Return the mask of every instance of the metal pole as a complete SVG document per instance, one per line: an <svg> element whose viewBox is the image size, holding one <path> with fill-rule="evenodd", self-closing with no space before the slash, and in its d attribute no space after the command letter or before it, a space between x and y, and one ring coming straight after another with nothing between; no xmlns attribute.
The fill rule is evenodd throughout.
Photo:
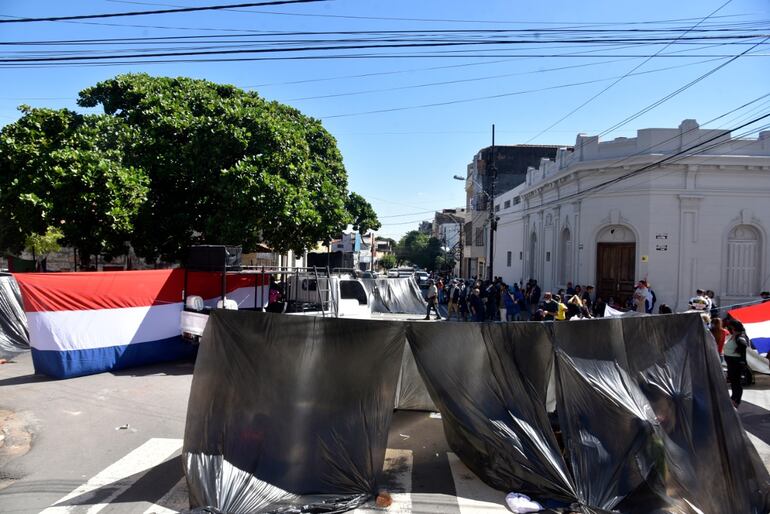
<svg viewBox="0 0 770 514"><path fill-rule="evenodd" d="M494 236L496 228L496 225L494 209L494 202L497 172L495 161L496 156L495 149L495 126L493 123L492 128L492 142L489 175L491 175L491 179L489 201L489 224L490 228L489 245L489 262L488 279L491 283L494 277L493 275L494 253Z"/></svg>

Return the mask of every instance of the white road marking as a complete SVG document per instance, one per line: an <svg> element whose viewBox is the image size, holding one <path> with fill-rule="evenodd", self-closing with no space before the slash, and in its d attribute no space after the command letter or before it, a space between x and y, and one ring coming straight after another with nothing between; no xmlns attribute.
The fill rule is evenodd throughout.
<svg viewBox="0 0 770 514"><path fill-rule="evenodd" d="M189 509L189 498L186 480L184 476L177 484L159 500L144 512L144 514L175 514L181 511Z"/></svg>
<svg viewBox="0 0 770 514"><path fill-rule="evenodd" d="M107 507L109 503L129 488L135 481L134 475L142 474L165 461L182 447L182 439L171 439L153 438L108 467L58 501L52 506L44 510L41 514L62 514L71 512L82 506L89 506L86 514L95 514ZM93 504L89 503L94 496L88 494L100 489L108 489L109 493L106 497L99 494L99 503ZM72 505L60 505L75 500Z"/></svg>
<svg viewBox="0 0 770 514"><path fill-rule="evenodd" d="M456 500L460 510L461 514L472 514L508 512L505 502L506 493L493 489L480 480L477 476L464 465L456 454L449 452L447 456L449 462L457 496Z"/></svg>
<svg viewBox="0 0 770 514"><path fill-rule="evenodd" d="M752 443L756 449L761 459L766 467L770 468L770 445L769 445L754 435L747 431L746 433L749 439Z"/></svg>
<svg viewBox="0 0 770 514"><path fill-rule="evenodd" d="M391 506L386 508L377 507L374 501L369 502L364 506L353 511L356 514L366 514L386 512L390 514L410 514L412 510L412 497L411 493L412 485L413 454L411 450L387 449L383 469L383 476L387 479L392 502Z"/></svg>
<svg viewBox="0 0 770 514"><path fill-rule="evenodd" d="M752 389L744 389L742 400L755 405L764 409L770 411L770 391L766 390ZM740 407L739 410L740 413Z"/></svg>

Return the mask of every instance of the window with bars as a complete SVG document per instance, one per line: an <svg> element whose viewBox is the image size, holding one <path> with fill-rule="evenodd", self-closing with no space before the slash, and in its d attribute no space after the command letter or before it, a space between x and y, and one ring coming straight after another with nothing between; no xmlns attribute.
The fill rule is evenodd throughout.
<svg viewBox="0 0 770 514"><path fill-rule="evenodd" d="M510 208L511 204L511 202L510 200L506 200L504 203L504 207L502 208L506 209Z"/></svg>
<svg viewBox="0 0 770 514"><path fill-rule="evenodd" d="M509 251L507 253L507 267L511 267L512 263L512 253L513 252Z"/></svg>

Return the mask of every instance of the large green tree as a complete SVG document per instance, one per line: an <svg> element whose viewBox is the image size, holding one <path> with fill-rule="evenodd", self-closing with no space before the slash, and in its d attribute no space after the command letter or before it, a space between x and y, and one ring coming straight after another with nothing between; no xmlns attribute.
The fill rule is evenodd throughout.
<svg viewBox="0 0 770 514"><path fill-rule="evenodd" d="M427 269L433 269L436 262L436 258L442 253L441 245L439 240L426 234L413 230L403 236L396 246L396 256L399 262L406 262Z"/></svg>
<svg viewBox="0 0 770 514"><path fill-rule="evenodd" d="M355 219L348 209L347 175L334 139L317 120L303 115L297 110L232 86L185 78L151 77L143 73L118 76L81 92L79 104L84 107L102 106L106 114L130 127L133 139L126 149L126 161L145 171L151 182L147 200L139 209L133 246L141 256L171 259L181 257L191 243L235 243L249 249L262 242L279 251L294 250L299 252L337 234ZM365 216L359 225L374 227L378 222Z"/></svg>
<svg viewBox="0 0 770 514"><path fill-rule="evenodd" d="M0 130L0 220L0 247L17 253L33 242L53 233L61 233L60 243L77 249L83 263L87 264L91 255L103 254L111 257L124 251L124 242L130 239L133 228L133 221L148 192L148 179L142 170L124 163L124 146L132 137L127 128L118 121L104 115L81 115L69 110L34 109L22 105L22 118Z"/></svg>
<svg viewBox="0 0 770 514"><path fill-rule="evenodd" d="M351 191L347 199L346 207L351 217L351 222L353 226L353 230L357 231L362 235L366 234L371 230L377 231L381 226L373 207L360 195Z"/></svg>

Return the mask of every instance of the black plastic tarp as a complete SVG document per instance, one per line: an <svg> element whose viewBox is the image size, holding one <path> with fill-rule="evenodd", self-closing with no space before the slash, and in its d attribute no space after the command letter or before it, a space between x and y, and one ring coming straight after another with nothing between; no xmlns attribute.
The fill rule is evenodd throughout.
<svg viewBox="0 0 770 514"><path fill-rule="evenodd" d="M555 324L556 342L557 399L562 428L565 432L574 478L581 498L586 504L630 513L665 512L719 512L766 513L770 508L770 478L755 449L749 441L726 393L726 386L714 344L704 327L700 315L696 314L655 316L561 324Z"/></svg>
<svg viewBox="0 0 770 514"><path fill-rule="evenodd" d="M450 446L466 465L488 484L500 490L521 492L532 496L574 501L578 496L563 460L545 408L546 389L553 360L551 324L537 323L467 323L447 324L415 323L410 325L408 335L416 361L432 397L442 415L445 434Z"/></svg>
<svg viewBox="0 0 770 514"><path fill-rule="evenodd" d="M526 494L550 506L571 505L587 513L766 513L770 507L770 479L730 402L715 347L697 314L536 323L433 323L299 317L251 312L215 311L204 334L193 380L184 446L184 459L193 507L207 506L229 512L335 512L355 507L377 488L398 377L404 360L404 339L408 339L416 365L441 416L449 446L473 472L494 488ZM546 399L555 398L556 413L549 416Z"/></svg>
<svg viewBox="0 0 770 514"><path fill-rule="evenodd" d="M407 343L404 348L404 352L399 376L396 399L396 409L401 410L426 411L436 412L438 410L433 402L419 371L412 352L411 346Z"/></svg>
<svg viewBox="0 0 770 514"><path fill-rule="evenodd" d="M770 479L730 402L713 342L709 340L699 314L548 323L464 324L447 328L433 324L412 324L408 331L416 361L443 419L448 442L464 463L490 485L501 490L523 492L537 499L576 502L587 512L611 510L627 513L671 512L684 513L739 512L761 514L770 510ZM550 366L554 366L557 410L564 449L562 454L546 414L545 401Z"/></svg>
<svg viewBox="0 0 770 514"><path fill-rule="evenodd" d="M11 274L0 274L0 358L9 358L30 348L26 316L23 309L21 295L18 285Z"/></svg>
<svg viewBox="0 0 770 514"><path fill-rule="evenodd" d="M372 312L379 313L396 313L425 315L427 306L420 289L413 277L402 277L400 278L389 278L361 279L372 301Z"/></svg>
<svg viewBox="0 0 770 514"><path fill-rule="evenodd" d="M294 316L253 312L214 310L207 324L196 362L189 403L183 451L192 507L212 506L226 512L328 512L355 507L376 491L377 479L382 469L404 343L404 326L397 322Z"/></svg>

